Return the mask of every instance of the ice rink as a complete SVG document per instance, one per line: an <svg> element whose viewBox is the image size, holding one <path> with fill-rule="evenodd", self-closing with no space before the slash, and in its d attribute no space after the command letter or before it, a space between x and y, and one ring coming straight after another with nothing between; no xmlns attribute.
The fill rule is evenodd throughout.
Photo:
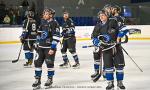
<svg viewBox="0 0 150 90"><path fill-rule="evenodd" d="M105 90L105 88L107 84L108 83L101 78L98 82L94 83L92 81L90 77L90 75L94 73L93 64L94 63L92 54L93 48L87 48L85 49L81 47L84 45L89 45L92 43L88 41L78 41L77 44L77 52L79 56L81 65L80 69L71 69L73 68L61 69L59 68L59 64L63 63L60 51L60 45L59 47L56 55L55 68L55 73L53 86L50 90L79 90ZM32 84L34 81L34 66L31 67L33 68L24 68L23 65L25 63L23 51L22 53L19 62L15 63L11 63L11 61L17 58L20 47L20 44L1 44L0 47L0 90L32 90ZM137 41L130 40L127 44L123 45L123 46L140 67L142 68L144 72L140 72L139 70L126 54L124 52L126 64L125 71L125 76L124 85L125 85L127 89L125 90L150 90L150 41L147 40ZM42 86L42 88L47 78L45 63L43 66ZM74 64L74 61L70 53L68 53L69 59L71 64ZM116 81L115 84L116 86ZM40 89L43 90L45 89Z"/></svg>

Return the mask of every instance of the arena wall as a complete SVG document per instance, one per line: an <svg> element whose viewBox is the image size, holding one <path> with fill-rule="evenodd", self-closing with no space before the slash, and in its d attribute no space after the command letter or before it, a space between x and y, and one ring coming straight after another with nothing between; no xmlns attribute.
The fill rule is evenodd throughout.
<svg viewBox="0 0 150 90"><path fill-rule="evenodd" d="M5 28L0 27L0 44L7 44L20 43L19 38L22 32L22 28L20 27L3 27ZM136 28L141 30L141 34L139 34L129 35L129 40L150 40L150 25L132 25L127 27L132 28ZM93 30L94 27L92 26L76 26L76 36L77 40L90 40L91 34Z"/></svg>

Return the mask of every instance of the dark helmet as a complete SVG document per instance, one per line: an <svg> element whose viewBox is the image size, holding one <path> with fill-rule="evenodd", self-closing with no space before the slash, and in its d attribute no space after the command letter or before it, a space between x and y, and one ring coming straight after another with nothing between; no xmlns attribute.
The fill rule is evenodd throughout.
<svg viewBox="0 0 150 90"><path fill-rule="evenodd" d="M48 12L49 12L49 14L54 16L55 14L55 10L51 8L47 9L44 9L43 13Z"/></svg>
<svg viewBox="0 0 150 90"><path fill-rule="evenodd" d="M31 18L35 17L34 16L34 12L32 11L28 11L28 12L27 16Z"/></svg>

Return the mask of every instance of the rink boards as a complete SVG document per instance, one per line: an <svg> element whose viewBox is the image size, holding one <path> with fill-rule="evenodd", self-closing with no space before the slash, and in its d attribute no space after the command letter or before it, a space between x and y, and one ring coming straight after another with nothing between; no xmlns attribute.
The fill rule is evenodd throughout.
<svg viewBox="0 0 150 90"><path fill-rule="evenodd" d="M0 44L11 44L20 43L19 38L20 34L21 36L22 31L22 27L0 27ZM130 25L126 27L139 29L141 30L141 34L139 34L129 35L129 39L132 40L150 40L150 32L149 28L150 30L150 25ZM93 30L94 26L76 26L75 32L76 30L76 36L77 40L90 40L91 34Z"/></svg>

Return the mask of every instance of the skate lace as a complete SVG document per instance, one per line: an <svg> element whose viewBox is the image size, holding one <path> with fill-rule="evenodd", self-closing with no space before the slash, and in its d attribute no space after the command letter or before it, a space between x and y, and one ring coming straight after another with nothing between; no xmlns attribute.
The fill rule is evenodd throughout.
<svg viewBox="0 0 150 90"><path fill-rule="evenodd" d="M119 87L124 86L122 82L118 82L118 86L121 86Z"/></svg>
<svg viewBox="0 0 150 90"><path fill-rule="evenodd" d="M51 79L49 79L45 82L47 83L51 83Z"/></svg>
<svg viewBox="0 0 150 90"><path fill-rule="evenodd" d="M77 63L76 63L72 66L76 66L75 67L80 65Z"/></svg>
<svg viewBox="0 0 150 90"><path fill-rule="evenodd" d="M65 63L64 62L64 66L67 66L69 64Z"/></svg>
<svg viewBox="0 0 150 90"><path fill-rule="evenodd" d="M108 82L108 86L111 87L113 83L112 82Z"/></svg>
<svg viewBox="0 0 150 90"><path fill-rule="evenodd" d="M36 79L34 83L35 84L39 83L38 82L38 79Z"/></svg>

